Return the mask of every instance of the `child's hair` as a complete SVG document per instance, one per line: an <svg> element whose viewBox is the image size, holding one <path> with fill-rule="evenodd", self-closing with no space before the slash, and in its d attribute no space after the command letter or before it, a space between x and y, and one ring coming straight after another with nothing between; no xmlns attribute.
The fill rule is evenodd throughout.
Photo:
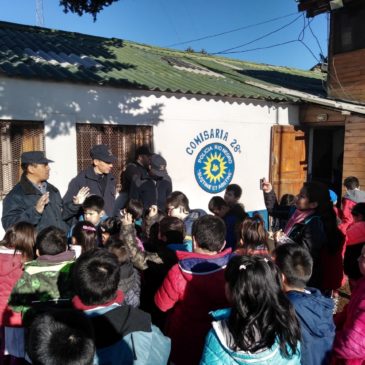
<svg viewBox="0 0 365 365"><path fill-rule="evenodd" d="M74 310L60 310L54 313L49 312L38 315L31 324L29 331L27 343L27 352L32 361L33 365L92 365L95 352L94 334L92 326L89 320L82 312Z"/></svg>
<svg viewBox="0 0 365 365"><path fill-rule="evenodd" d="M231 184L226 187L226 192L233 192L234 196L238 199L240 199L242 195L242 188L237 184Z"/></svg>
<svg viewBox="0 0 365 365"><path fill-rule="evenodd" d="M74 266L72 275L74 288L75 292L84 304L89 305L95 305L104 304L115 298L120 277L120 265L116 256L104 249L97 248L83 253L76 261Z"/></svg>
<svg viewBox="0 0 365 365"><path fill-rule="evenodd" d="M114 238L110 238L107 243L106 248L108 251L112 253L117 257L119 264L123 264L130 261L129 253L122 240Z"/></svg>
<svg viewBox="0 0 365 365"><path fill-rule="evenodd" d="M39 255L56 255L63 252L67 250L67 238L65 232L58 228L54 226L49 226L38 233L38 235L36 239L36 243L35 248L39 251Z"/></svg>
<svg viewBox="0 0 365 365"><path fill-rule="evenodd" d="M81 246L82 248L82 252L85 252L92 249L96 247L98 236L96 227L90 222L86 221L79 221L74 227L72 231L72 237L76 239L76 244Z"/></svg>
<svg viewBox="0 0 365 365"><path fill-rule="evenodd" d="M294 204L295 198L296 197L292 194L285 194L281 197L280 201L279 206L284 207L290 206Z"/></svg>
<svg viewBox="0 0 365 365"><path fill-rule="evenodd" d="M218 209L219 210L223 207L228 207L228 205L224 199L221 197L219 196L215 196L211 198L208 205L208 209L213 213Z"/></svg>
<svg viewBox="0 0 365 365"><path fill-rule="evenodd" d="M128 201L125 208L126 212L131 214L133 219L133 220L137 220L141 218L143 215L143 204L138 200L132 199Z"/></svg>
<svg viewBox="0 0 365 365"><path fill-rule="evenodd" d="M278 246L275 250L273 254L275 258L275 262L281 272L285 275L288 285L295 288L304 289L306 285L312 274L313 260L308 250L296 244L289 244L291 243Z"/></svg>
<svg viewBox="0 0 365 365"><path fill-rule="evenodd" d="M121 221L118 219L114 217L109 217L100 223L99 227L100 227L101 232L105 232L110 234L112 236L119 234L121 227Z"/></svg>
<svg viewBox="0 0 365 365"><path fill-rule="evenodd" d="M365 221L365 203L357 203L352 209L351 214L354 216L362 216L362 220Z"/></svg>
<svg viewBox="0 0 365 365"><path fill-rule="evenodd" d="M9 228L6 232L3 239L0 243L1 246L4 246L9 249L14 249L15 253L20 252L22 256L23 261L28 261L33 259L34 255L34 248L36 237L36 232L34 227L32 224L25 222L18 222Z"/></svg>
<svg viewBox="0 0 365 365"><path fill-rule="evenodd" d="M190 211L189 202L189 201L186 195L183 193L179 191L174 191L167 197L166 202L166 207L171 206L173 206L175 208L182 206L186 213Z"/></svg>
<svg viewBox="0 0 365 365"><path fill-rule="evenodd" d="M243 248L250 250L255 250L259 246L264 245L268 250L268 233L265 228L265 224L262 217L256 213L252 218L248 217L243 221L240 234L242 241Z"/></svg>
<svg viewBox="0 0 365 365"><path fill-rule="evenodd" d="M173 243L183 243L185 235L185 231L184 222L180 219L176 217L168 216L169 217L165 217L160 221L159 225L159 229L160 237L164 237L166 238L165 242L168 244Z"/></svg>
<svg viewBox="0 0 365 365"><path fill-rule="evenodd" d="M83 210L84 210L88 209L93 210L99 213L104 209L104 199L101 197L97 195L92 195L87 197L82 205Z"/></svg>
<svg viewBox="0 0 365 365"><path fill-rule="evenodd" d="M357 177L353 176L349 176L344 179L344 186L349 190L353 190L359 187L359 181Z"/></svg>
<svg viewBox="0 0 365 365"><path fill-rule="evenodd" d="M206 215L199 218L193 223L192 230L192 235L195 239L199 247L203 249L208 250L212 252L216 252L220 251L223 247L225 242L226 231L226 227L224 222L220 217L210 215Z"/></svg>
<svg viewBox="0 0 365 365"><path fill-rule="evenodd" d="M236 346L236 350L249 351L254 353L263 349L270 348L278 341L282 355L289 358L296 353L298 344L301 336L298 322L293 308L283 292L280 274L274 263L267 259L257 256L234 256L230 261L225 272L225 277L229 290L229 298L233 306L228 321L228 327L233 337Z"/></svg>

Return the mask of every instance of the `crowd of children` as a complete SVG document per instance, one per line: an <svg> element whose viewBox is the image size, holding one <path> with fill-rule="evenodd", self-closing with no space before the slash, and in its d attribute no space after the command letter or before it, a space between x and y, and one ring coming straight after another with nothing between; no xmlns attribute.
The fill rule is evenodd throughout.
<svg viewBox="0 0 365 365"><path fill-rule="evenodd" d="M0 244L0 363L6 365L69 365L116 364L139 365L300 364L304 365L365 364L365 345L363 333L365 329L365 200L355 177L345 179L344 213L333 205L333 194L322 183L306 182L294 201L290 196L279 203L269 181L263 181L264 199L269 213L275 220L272 226L276 231L271 240L263 217L256 213L249 217L240 201L242 190L237 184L228 185L224 197L214 196L207 207L213 215L209 215L202 209L191 209L186 195L178 190L167 196L165 210L154 205L146 209L139 200L130 200L116 217L106 217L103 199L95 195L87 196L82 205L83 214L68 233L52 225L37 232L32 224L20 221L9 228ZM350 301L343 311L336 314L335 302L330 295L344 283L344 271L352 292Z"/></svg>

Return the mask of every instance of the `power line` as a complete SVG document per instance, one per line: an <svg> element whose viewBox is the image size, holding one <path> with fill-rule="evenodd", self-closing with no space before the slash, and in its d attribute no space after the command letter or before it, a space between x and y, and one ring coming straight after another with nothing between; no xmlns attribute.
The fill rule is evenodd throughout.
<svg viewBox="0 0 365 365"><path fill-rule="evenodd" d="M320 43L317 37L314 33L310 25L311 24L307 24L309 25L309 28L313 37L314 37L316 41L322 55L323 57L324 55L324 54Z"/></svg>
<svg viewBox="0 0 365 365"><path fill-rule="evenodd" d="M300 15L297 17L292 21L280 27L253 40L237 46L233 47L217 52L211 53L214 55L221 54L240 53L238 52L231 52L231 51L245 46L253 43L257 41L265 38L275 33L280 31L285 28L289 26L298 20L303 15Z"/></svg>
<svg viewBox="0 0 365 365"><path fill-rule="evenodd" d="M293 13L291 13L286 15L274 18L261 22L244 26L230 30L219 33L213 34L198 38L173 44L166 46L167 47L173 47L177 46L191 43L203 40L217 37L235 32L246 29L265 24L278 20L286 18L297 14L297 12Z"/></svg>

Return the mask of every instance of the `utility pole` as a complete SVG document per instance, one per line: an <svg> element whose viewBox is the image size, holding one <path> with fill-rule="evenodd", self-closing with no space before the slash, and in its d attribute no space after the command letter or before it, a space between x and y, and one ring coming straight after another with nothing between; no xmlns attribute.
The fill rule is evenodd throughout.
<svg viewBox="0 0 365 365"><path fill-rule="evenodd" d="M40 27L43 27L44 25L43 8L43 0L35 0L36 2L36 25Z"/></svg>

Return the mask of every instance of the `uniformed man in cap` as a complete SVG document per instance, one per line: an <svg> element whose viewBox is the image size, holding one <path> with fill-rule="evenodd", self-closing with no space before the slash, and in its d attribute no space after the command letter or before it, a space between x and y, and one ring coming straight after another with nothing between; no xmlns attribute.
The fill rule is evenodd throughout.
<svg viewBox="0 0 365 365"><path fill-rule="evenodd" d="M3 205L2 223L5 230L14 224L21 221L30 223L34 225L38 232L49 226L55 226L65 231L69 228L65 221L78 211L85 198L88 194L88 188L83 188L78 190L69 204L64 205L58 189L47 181L49 177L50 171L49 163L54 161L47 159L42 151L24 152L21 156L21 166L23 173L19 181L7 195L4 200Z"/></svg>

